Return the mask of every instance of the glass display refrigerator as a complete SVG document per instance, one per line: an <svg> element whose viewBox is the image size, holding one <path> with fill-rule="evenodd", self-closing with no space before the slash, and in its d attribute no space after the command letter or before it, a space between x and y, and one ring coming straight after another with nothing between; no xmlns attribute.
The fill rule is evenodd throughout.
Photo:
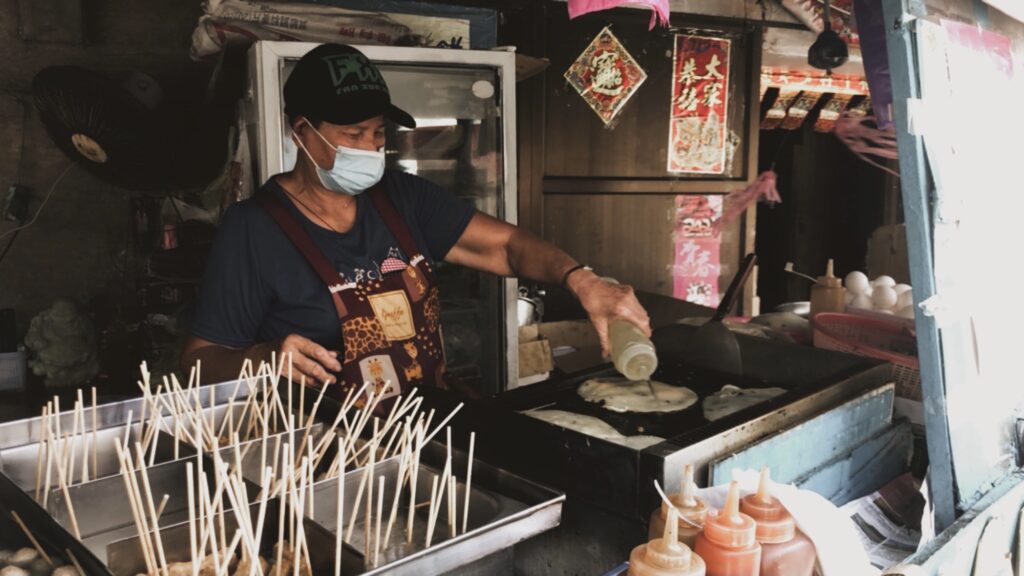
<svg viewBox="0 0 1024 576"><path fill-rule="evenodd" d="M379 66L389 86L393 102L416 118L417 128L411 130L391 124L388 128L386 151L389 168L412 173L435 182L487 214L514 224L516 220L515 95L515 57L514 52L370 46L358 47ZM486 395L504 390L518 379L518 346L516 312L517 282L439 262L436 269L440 281L442 329L449 374ZM295 165L296 150L283 109L282 88L297 60L317 43L262 41L251 46L248 61L248 90L243 111L255 165L254 175L260 182Z"/></svg>

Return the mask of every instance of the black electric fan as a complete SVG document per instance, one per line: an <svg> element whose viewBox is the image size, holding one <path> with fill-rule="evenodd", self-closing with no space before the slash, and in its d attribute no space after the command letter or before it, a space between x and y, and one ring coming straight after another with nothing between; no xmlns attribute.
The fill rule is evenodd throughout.
<svg viewBox="0 0 1024 576"><path fill-rule="evenodd" d="M119 83L101 74L76 66L52 66L41 70L33 80L34 103L50 138L69 157L103 181L131 191L162 194L167 188L170 171L166 127L159 114L160 88L151 78L137 73L129 76L125 82Z"/></svg>

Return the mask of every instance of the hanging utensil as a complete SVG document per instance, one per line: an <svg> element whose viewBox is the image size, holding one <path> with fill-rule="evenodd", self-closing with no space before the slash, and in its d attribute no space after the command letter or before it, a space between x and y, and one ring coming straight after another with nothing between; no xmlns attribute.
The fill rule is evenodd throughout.
<svg viewBox="0 0 1024 576"><path fill-rule="evenodd" d="M723 324L723 320L733 307L757 260L756 255L752 253L746 256L711 319L696 330L690 337L683 351L686 363L709 370L742 376L742 358L739 344L734 333Z"/></svg>

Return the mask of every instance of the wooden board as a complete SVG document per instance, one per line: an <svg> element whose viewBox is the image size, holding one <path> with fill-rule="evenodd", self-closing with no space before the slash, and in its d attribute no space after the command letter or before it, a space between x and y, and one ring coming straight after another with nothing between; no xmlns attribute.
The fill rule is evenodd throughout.
<svg viewBox="0 0 1024 576"><path fill-rule="evenodd" d="M565 250L578 260L592 266L599 275L613 277L640 290L670 296L673 292L672 268L674 255L673 231L674 195L545 195L545 218L544 237ZM721 253L723 269L718 288L723 292L734 275L740 256L740 230L737 221L724 232Z"/></svg>
<svg viewBox="0 0 1024 576"><path fill-rule="evenodd" d="M545 176L550 177L608 178L667 178L667 157L674 32L648 32L649 15L645 12L632 10L614 10L580 17L570 23L564 13L552 12L548 27L546 54L552 62L546 74ZM590 42L611 21L613 32L648 75L647 80L630 99L610 127L606 127L575 90L564 81L562 75ZM750 34L743 28L712 23L683 16L674 16L672 22L680 31L731 37L729 104L727 127L740 142L724 175L711 178L704 176L695 180L733 179L742 181L748 177L747 160L751 145L747 132L750 77L751 50Z"/></svg>

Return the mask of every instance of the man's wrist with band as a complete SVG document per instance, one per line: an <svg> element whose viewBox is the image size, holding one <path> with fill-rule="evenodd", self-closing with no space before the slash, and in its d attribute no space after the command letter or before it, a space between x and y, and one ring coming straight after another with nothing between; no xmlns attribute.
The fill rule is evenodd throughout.
<svg viewBox="0 0 1024 576"><path fill-rule="evenodd" d="M566 275L564 286L578 301L585 291L587 285L596 282L600 282L600 279L589 266L583 266Z"/></svg>
<svg viewBox="0 0 1024 576"><path fill-rule="evenodd" d="M592 271L592 268L589 266L581 264L577 264L566 271L563 275L561 283L562 287L568 288L568 284L570 277L575 273L581 270Z"/></svg>

